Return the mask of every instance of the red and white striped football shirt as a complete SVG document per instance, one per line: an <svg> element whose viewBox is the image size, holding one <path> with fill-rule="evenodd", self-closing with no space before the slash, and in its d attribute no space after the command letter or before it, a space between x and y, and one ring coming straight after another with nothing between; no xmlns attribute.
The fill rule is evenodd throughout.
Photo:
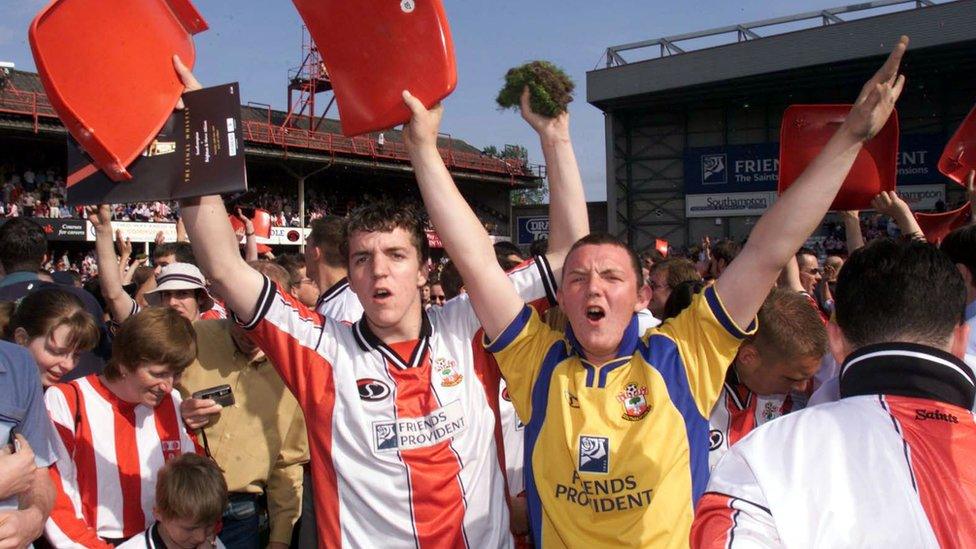
<svg viewBox="0 0 976 549"><path fill-rule="evenodd" d="M59 460L49 469L57 492L54 508L45 526L45 536L56 548L111 547L104 539L128 538L140 533L153 523L156 474L165 462L184 453L199 452L199 448L186 432L179 414L180 395L174 390L154 408L124 402L108 390L98 376L93 375L72 382L51 387L44 395L47 409L58 434L53 443Z"/></svg>
<svg viewBox="0 0 976 549"><path fill-rule="evenodd" d="M254 341L265 351L300 404L307 420L319 544L328 547L352 546L401 548L450 547L511 547L498 406L500 374L482 348L480 326L466 295L426 312L419 341L386 346L363 321L348 325L316 313L266 279L254 317L246 325ZM553 294L554 280L544 259L517 269L508 275L527 302Z"/></svg>

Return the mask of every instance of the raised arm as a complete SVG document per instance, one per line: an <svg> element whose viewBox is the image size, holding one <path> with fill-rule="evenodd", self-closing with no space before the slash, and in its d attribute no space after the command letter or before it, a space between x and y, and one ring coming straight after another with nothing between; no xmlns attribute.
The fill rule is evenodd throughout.
<svg viewBox="0 0 976 549"><path fill-rule="evenodd" d="M181 218L192 246L199 267L229 308L241 319L248 320L254 316L255 308L263 286L263 276L246 264L239 251L238 241L230 223L222 197L214 195L181 202ZM174 65L188 92L202 87L186 66L175 56Z"/></svg>
<svg viewBox="0 0 976 549"><path fill-rule="evenodd" d="M842 217L845 229L845 238L847 250L849 254L865 245L860 222L859 211L855 210L840 212Z"/></svg>
<svg viewBox="0 0 976 549"><path fill-rule="evenodd" d="M751 322L783 266L814 230L827 212L864 143L879 132L888 119L904 84L904 76L897 73L908 42L907 37L902 37L882 67L865 85L844 122L822 150L795 182L773 205L757 223L742 251L723 273L716 283L716 289L732 319L741 327Z"/></svg>
<svg viewBox="0 0 976 549"><path fill-rule="evenodd" d="M245 215L240 208L236 208L235 215L243 223L245 230L245 237L244 258L246 262L255 261L259 260L255 231L252 220Z"/></svg>
<svg viewBox="0 0 976 549"><path fill-rule="evenodd" d="M900 198L896 192L892 191L883 191L872 200L872 207L880 213L890 216L894 219L903 236L908 236L918 239L924 239L924 234L917 221L906 202Z"/></svg>
<svg viewBox="0 0 976 549"><path fill-rule="evenodd" d="M489 338L496 338L518 314L524 305L508 278L497 262L492 244L485 229L458 190L440 155L436 145L440 122L443 111L440 105L428 111L420 101L405 91L404 99L412 114L411 121L404 126L403 136L428 214L441 239L448 254L458 269L477 316Z"/></svg>
<svg viewBox="0 0 976 549"><path fill-rule="evenodd" d="M549 209L550 228L548 250L546 256L558 281L562 265L569 250L575 242L589 233L589 224L583 185L570 136L569 125L569 113L565 112L551 119L533 112L530 105L528 87L521 96L521 114L528 124L538 133L547 169L550 196Z"/></svg>
<svg viewBox="0 0 976 549"><path fill-rule="evenodd" d="M93 210L89 210L88 218L94 228L96 243L96 255L99 273L98 278L101 291L111 317L116 322L121 323L133 313L135 302L124 290L120 273L120 263L115 251L114 237L111 222L111 206L102 204Z"/></svg>
<svg viewBox="0 0 976 549"><path fill-rule="evenodd" d="M184 221L198 265L215 290L224 300L226 305L242 320L248 320L254 317L255 308L263 286L263 277L246 263L240 254L238 241L231 225L221 196L207 196L202 198L183 201L181 205Z"/></svg>

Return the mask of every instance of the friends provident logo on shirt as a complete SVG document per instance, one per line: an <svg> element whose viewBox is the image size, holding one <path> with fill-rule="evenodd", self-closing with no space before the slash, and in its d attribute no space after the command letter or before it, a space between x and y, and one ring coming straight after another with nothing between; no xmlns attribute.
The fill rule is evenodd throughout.
<svg viewBox="0 0 976 549"><path fill-rule="evenodd" d="M426 416L417 418L405 418L394 421L373 422L373 436L374 450L378 453L393 452L433 446L449 439L465 430L467 426L460 401L455 401L434 411Z"/></svg>
<svg viewBox="0 0 976 549"><path fill-rule="evenodd" d="M605 437L582 435L579 438L579 462L578 470L581 472L606 474L609 470L609 439Z"/></svg>

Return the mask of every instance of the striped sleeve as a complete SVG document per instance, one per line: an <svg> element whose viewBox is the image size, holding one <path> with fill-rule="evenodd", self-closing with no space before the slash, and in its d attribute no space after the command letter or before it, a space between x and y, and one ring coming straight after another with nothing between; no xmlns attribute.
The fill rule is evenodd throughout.
<svg viewBox="0 0 976 549"><path fill-rule="evenodd" d="M782 543L779 538L767 509L762 508L744 500L722 494L706 493L699 501L696 512L696 517L691 530L690 547L697 549L763 549L781 547Z"/></svg>
<svg viewBox="0 0 976 549"><path fill-rule="evenodd" d="M68 389L69 385L58 385L45 392L45 403L57 434L54 438L54 446L58 459L49 469L56 492L55 503L49 518L45 524L45 536L53 546L61 548L111 548L112 546L99 538L95 528L86 521L83 511L78 481L78 468L74 458L76 444L75 435L75 419L79 412L79 407L83 405L79 392Z"/></svg>
<svg viewBox="0 0 976 549"><path fill-rule="evenodd" d="M308 308L288 293L283 291L266 276L255 310L254 318L245 323L234 317L249 333L254 342L260 347L299 402L305 404L313 391L319 390L326 384L331 385L332 361L322 354L326 348L334 350L336 341L335 332L339 324Z"/></svg>
<svg viewBox="0 0 976 549"><path fill-rule="evenodd" d="M763 491L750 465L738 450L738 447L733 447L721 459L712 473L707 491L698 502L690 539L691 548L722 549L765 548L781 547L782 543Z"/></svg>

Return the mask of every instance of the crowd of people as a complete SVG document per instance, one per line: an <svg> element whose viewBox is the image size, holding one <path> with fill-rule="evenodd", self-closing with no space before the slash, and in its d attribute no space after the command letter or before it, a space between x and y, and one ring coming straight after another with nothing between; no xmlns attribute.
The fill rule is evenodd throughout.
<svg viewBox="0 0 976 549"><path fill-rule="evenodd" d="M314 220L330 215L344 216L361 204L378 199L392 192L403 192L406 196L416 195L416 191L404 185L399 189L389 187L366 194L357 188L337 187L314 187L306 190L306 208L304 224L300 216L297 189L269 182L255 190L230 198L234 205L251 209L259 208L271 213L272 227L306 227ZM0 165L0 218L26 217L31 218L67 218L83 219L85 215L84 207L67 205L65 180L61 171L53 168L42 169L32 166L19 166L11 161ZM112 206L112 219L116 221L171 223L179 219L179 203L167 201L148 201L128 204L116 204ZM499 217L492 212L481 209L477 212L491 233L497 229Z"/></svg>
<svg viewBox="0 0 976 549"><path fill-rule="evenodd" d="M953 231L938 246L928 243L906 204L891 192L875 197L875 209L897 226L897 237L870 238L855 213L844 213L843 251L823 258L804 244L825 216L863 144L885 124L905 84L898 67L908 44L904 38L861 92L847 118L810 166L761 218L745 243L704 241L685 256L633 249L609 234L591 233L566 113L550 118L533 113L525 90L520 113L538 135L550 171L549 238L526 250L506 242L492 245L484 226L458 190L436 148L442 112L403 92L412 117L402 132L419 187L419 203L388 196L313 219L304 254L259 259L253 224L245 216L243 250L219 195L186 200L179 206L186 234L155 246L152 258L133 264L113 229L113 206L92 207L84 213L95 229L97 275L87 282L44 273L49 251L43 229L23 216L0 225L0 379L0 436L10 443L0 451L0 545L14 547L375 547L762 547L849 546L965 547L976 544L975 458L976 350L970 327L976 320L976 223ZM431 265L427 223L435 225L450 260ZM200 85L177 59L175 67L189 90Z"/></svg>

